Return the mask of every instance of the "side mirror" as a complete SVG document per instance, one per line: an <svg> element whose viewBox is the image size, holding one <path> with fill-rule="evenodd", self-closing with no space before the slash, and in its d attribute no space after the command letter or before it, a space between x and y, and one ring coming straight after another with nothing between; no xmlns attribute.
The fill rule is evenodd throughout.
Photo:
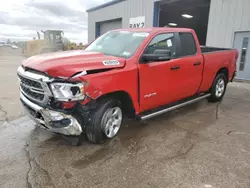
<svg viewBox="0 0 250 188"><path fill-rule="evenodd" d="M169 50L164 50L159 49L155 50L152 54L143 54L142 56L142 60L145 62L160 61L169 61L171 58L171 51Z"/></svg>

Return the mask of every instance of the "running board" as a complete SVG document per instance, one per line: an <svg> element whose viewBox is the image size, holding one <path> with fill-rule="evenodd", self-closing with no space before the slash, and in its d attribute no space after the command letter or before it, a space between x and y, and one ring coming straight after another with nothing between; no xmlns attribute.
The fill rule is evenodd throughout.
<svg viewBox="0 0 250 188"><path fill-rule="evenodd" d="M162 114L179 108L196 102L204 99L212 95L210 94L204 94L206 95L202 95L192 99L193 100L189 100L182 103L180 103L176 105L165 108L158 111L153 112L145 115L140 116L140 120L146 120Z"/></svg>

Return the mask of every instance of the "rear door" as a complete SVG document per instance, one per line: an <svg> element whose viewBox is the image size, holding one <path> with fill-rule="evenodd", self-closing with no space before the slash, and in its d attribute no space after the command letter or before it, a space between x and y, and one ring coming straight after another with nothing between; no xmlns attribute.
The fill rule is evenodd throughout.
<svg viewBox="0 0 250 188"><path fill-rule="evenodd" d="M175 73L171 75L174 76L178 79L178 83L179 85L175 87L178 91L179 93L176 99L174 100L178 100L195 95L197 93L201 83L202 79L203 66L204 60L203 62L203 57L199 49L197 49L197 45L194 38L192 33L186 32L180 32L182 33L178 33L177 43L177 47L179 54L176 55L178 56L175 61L175 63L181 68Z"/></svg>

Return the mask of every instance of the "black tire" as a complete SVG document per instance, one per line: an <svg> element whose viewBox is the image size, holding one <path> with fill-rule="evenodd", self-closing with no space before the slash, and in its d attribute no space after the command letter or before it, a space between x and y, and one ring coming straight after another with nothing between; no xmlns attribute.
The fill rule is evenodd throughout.
<svg viewBox="0 0 250 188"><path fill-rule="evenodd" d="M219 73L215 78L212 86L210 92L211 90L211 95L209 99L210 102L217 102L221 101L224 96L224 94L225 94L228 81L228 80L225 74L223 73ZM220 82L221 80L225 81L224 82L224 88L223 93L222 91L220 95L218 95L216 93L216 87L219 81Z"/></svg>
<svg viewBox="0 0 250 188"><path fill-rule="evenodd" d="M102 124L102 119L106 111L111 108L117 107L121 108L121 104L120 101L112 99L105 99L107 100L102 100L97 106L96 111L92 113L92 117L91 118L90 123L86 128L86 134L89 141L95 144L100 144L109 139L104 133L102 127L101 122Z"/></svg>

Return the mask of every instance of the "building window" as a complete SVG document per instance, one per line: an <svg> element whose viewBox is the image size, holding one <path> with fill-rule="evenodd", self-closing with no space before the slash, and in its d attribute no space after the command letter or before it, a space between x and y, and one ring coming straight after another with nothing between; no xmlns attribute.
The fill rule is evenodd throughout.
<svg viewBox="0 0 250 188"><path fill-rule="evenodd" d="M248 37L244 37L243 40L241 53L240 64L239 69L240 71L244 71L245 64L247 51L248 49L249 38Z"/></svg>

